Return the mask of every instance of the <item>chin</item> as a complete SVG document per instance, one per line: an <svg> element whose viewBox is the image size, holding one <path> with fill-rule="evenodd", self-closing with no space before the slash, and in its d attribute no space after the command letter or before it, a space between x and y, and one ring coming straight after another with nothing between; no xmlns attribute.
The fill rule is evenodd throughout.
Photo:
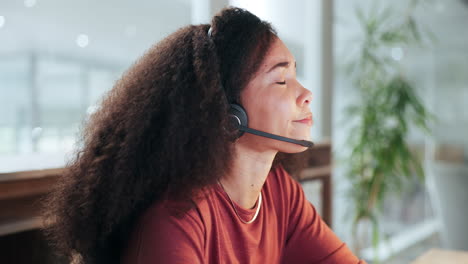
<svg viewBox="0 0 468 264"><path fill-rule="evenodd" d="M284 144L280 144L282 145L278 148L279 153L280 152L293 154L296 153L300 153L305 151L309 148L303 146L291 143L284 142ZM308 140L307 138L306 140Z"/></svg>

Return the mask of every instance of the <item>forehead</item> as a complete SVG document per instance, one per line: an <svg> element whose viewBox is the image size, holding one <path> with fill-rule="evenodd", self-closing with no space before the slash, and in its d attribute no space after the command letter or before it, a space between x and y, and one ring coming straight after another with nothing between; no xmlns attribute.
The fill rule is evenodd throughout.
<svg viewBox="0 0 468 264"><path fill-rule="evenodd" d="M262 64L262 70L267 71L271 67L280 62L289 62L290 64L294 64L295 60L294 56L286 46L281 39L277 38L275 40L266 54L264 60Z"/></svg>

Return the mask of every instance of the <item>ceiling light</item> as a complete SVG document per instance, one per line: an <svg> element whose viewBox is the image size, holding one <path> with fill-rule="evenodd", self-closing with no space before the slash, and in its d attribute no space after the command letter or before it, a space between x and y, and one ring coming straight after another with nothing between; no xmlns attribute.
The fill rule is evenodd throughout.
<svg viewBox="0 0 468 264"><path fill-rule="evenodd" d="M36 5L37 1L35 0L24 0L24 6L28 8L34 7Z"/></svg>
<svg viewBox="0 0 468 264"><path fill-rule="evenodd" d="M5 24L5 17L4 16L0 16L0 28L2 28Z"/></svg>
<svg viewBox="0 0 468 264"><path fill-rule="evenodd" d="M84 34L79 34L81 35L78 35L76 39L76 43L79 47L84 48L89 45L89 39L88 35Z"/></svg>

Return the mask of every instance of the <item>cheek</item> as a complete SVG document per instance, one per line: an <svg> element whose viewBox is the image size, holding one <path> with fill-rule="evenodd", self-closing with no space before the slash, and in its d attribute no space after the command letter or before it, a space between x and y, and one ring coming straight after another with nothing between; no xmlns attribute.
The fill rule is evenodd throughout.
<svg viewBox="0 0 468 264"><path fill-rule="evenodd" d="M281 134L287 133L292 129L291 123L294 117L294 106L290 100L285 99L285 97L280 97L275 96L270 98L263 106L262 113L261 117L264 117L262 123L268 127L270 131L275 132ZM281 98L281 100L277 99Z"/></svg>
<svg viewBox="0 0 468 264"><path fill-rule="evenodd" d="M263 83L257 83L257 89L250 89L248 89L253 87L247 87L241 98L249 116L249 127L267 131L273 133L285 134L290 132L292 128L291 122L294 118L295 111L296 109L294 95L290 94L288 89L279 89L282 87L267 87L266 83L263 85L269 89L258 89L258 87Z"/></svg>

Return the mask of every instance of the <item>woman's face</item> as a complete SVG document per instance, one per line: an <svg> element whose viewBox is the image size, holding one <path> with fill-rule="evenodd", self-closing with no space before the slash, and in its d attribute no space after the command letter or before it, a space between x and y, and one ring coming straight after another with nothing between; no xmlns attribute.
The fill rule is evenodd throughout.
<svg viewBox="0 0 468 264"><path fill-rule="evenodd" d="M241 103L247 112L249 120L249 127L251 128L286 137L303 140L310 140L310 131L313 121L311 112L309 107L312 97L311 92L302 86L296 78L296 65L294 57L282 41L277 37L266 55L262 64L257 72L241 93ZM281 152L293 153L305 150L307 148L294 144L257 136L246 133L238 140L247 143L251 146L263 149L274 149Z"/></svg>

